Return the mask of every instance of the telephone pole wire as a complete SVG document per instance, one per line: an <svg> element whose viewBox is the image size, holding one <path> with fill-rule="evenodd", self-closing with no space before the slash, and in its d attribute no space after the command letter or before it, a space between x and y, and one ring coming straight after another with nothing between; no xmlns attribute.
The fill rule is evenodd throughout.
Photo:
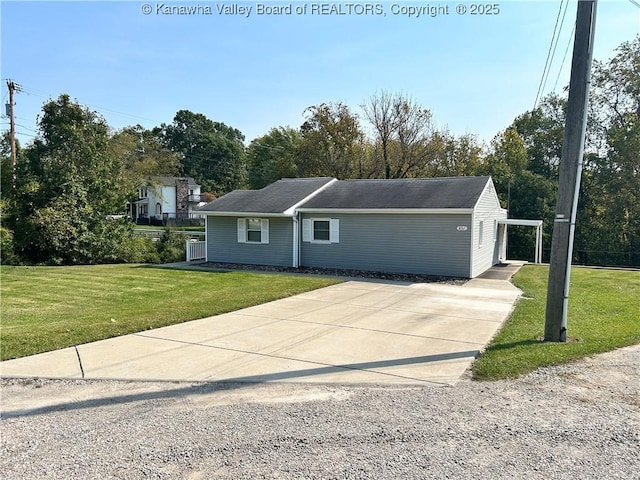
<svg viewBox="0 0 640 480"><path fill-rule="evenodd" d="M563 147L560 164L558 194L554 222L548 283L544 341L567 342L567 314L570 276L578 198L583 162L589 88L594 39L597 0L578 0L576 26Z"/></svg>

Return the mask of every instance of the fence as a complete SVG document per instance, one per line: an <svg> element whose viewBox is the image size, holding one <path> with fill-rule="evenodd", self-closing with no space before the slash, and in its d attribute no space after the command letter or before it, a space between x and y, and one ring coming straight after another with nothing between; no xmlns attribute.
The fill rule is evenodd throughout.
<svg viewBox="0 0 640 480"><path fill-rule="evenodd" d="M148 237L148 238L157 239L165 232L165 229L144 229L140 228L138 229L134 229L134 232L140 235ZM203 230L202 232L196 231L190 231L172 230L173 233L184 235L188 237L193 240L199 240L205 237L207 235Z"/></svg>
<svg viewBox="0 0 640 480"><path fill-rule="evenodd" d="M156 215L140 214L135 220L136 225L166 226L179 227L200 226L204 226L204 217L200 214L192 212L190 213L164 213L161 215Z"/></svg>
<svg viewBox="0 0 640 480"><path fill-rule="evenodd" d="M616 252L593 250L583 250L577 249L573 251L572 265L607 267L640 268L640 252ZM507 258L511 260L524 260L532 262L535 254L533 245L520 245L509 249ZM549 263L551 251L549 247L543 250L542 263Z"/></svg>
<svg viewBox="0 0 640 480"><path fill-rule="evenodd" d="M187 240L186 245L186 261L202 260L206 259L206 241Z"/></svg>

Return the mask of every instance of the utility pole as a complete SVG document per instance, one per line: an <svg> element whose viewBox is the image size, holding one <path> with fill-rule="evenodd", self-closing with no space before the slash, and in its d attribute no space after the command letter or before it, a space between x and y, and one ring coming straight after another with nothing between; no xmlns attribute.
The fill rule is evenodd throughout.
<svg viewBox="0 0 640 480"><path fill-rule="evenodd" d="M580 182L582 171L591 65L592 61L597 0L578 0L576 26L563 147L560 164L558 194L554 222L548 283L544 341L567 342L567 313L572 253Z"/></svg>
<svg viewBox="0 0 640 480"><path fill-rule="evenodd" d="M15 121L14 108L15 104L14 99L14 92L18 92L21 91L21 87L10 79L7 79L7 86L9 91L9 95L8 114L10 118L10 130L11 152L11 166L15 176L15 171L17 159L16 144Z"/></svg>

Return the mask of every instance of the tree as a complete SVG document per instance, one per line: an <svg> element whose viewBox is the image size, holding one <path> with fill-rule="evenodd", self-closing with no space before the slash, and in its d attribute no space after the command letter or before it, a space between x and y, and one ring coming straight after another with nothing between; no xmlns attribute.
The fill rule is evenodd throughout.
<svg viewBox="0 0 640 480"><path fill-rule="evenodd" d="M147 130L139 125L127 127L112 136L109 142L112 154L123 162L123 172L125 176L122 180L130 183L133 190L150 177L159 176L176 176L180 174L182 167L178 155L165 147L162 143L162 139L158 138L151 130Z"/></svg>
<svg viewBox="0 0 640 480"><path fill-rule="evenodd" d="M377 135L376 140L377 146L379 147L385 178L391 178L390 144L393 140L396 129L397 119L395 118L394 97L389 93L385 91L381 92L372 96L362 107L366 117L373 127Z"/></svg>
<svg viewBox="0 0 640 480"><path fill-rule="evenodd" d="M362 106L366 117L373 127L376 133L374 142L378 148L380 156L377 163L381 164L381 168L384 172L384 178L400 178L421 175L427 164L432 158L433 150L429 150L429 144L434 135L434 130L431 111L417 104L410 98L402 94L393 94L383 91L369 98L367 103Z"/></svg>
<svg viewBox="0 0 640 480"><path fill-rule="evenodd" d="M0 192L7 193L11 191L13 187L13 183L14 169L11 164L11 147L10 132L6 131L0 138L0 178L1 176L0 185ZM21 156L21 149L19 141L16 138L16 156L19 160Z"/></svg>
<svg viewBox="0 0 640 480"><path fill-rule="evenodd" d="M349 178L362 178L370 175L370 169L366 162L364 136L357 117L347 106L341 103L333 104L322 104L307 108L305 112L307 117L300 129L302 139L297 150L299 172L300 176L331 176L342 179Z"/></svg>
<svg viewBox="0 0 640 480"><path fill-rule="evenodd" d="M246 183L246 159L243 141L245 136L238 130L219 122L214 122L202 114L196 113L186 110L181 110L176 113L172 124L164 124L153 130L153 134L161 138L165 146L180 156L181 161L185 175L191 176L202 185L203 190L211 191L219 196L237 188L243 187Z"/></svg>
<svg viewBox="0 0 640 480"><path fill-rule="evenodd" d="M302 136L298 131L287 127L272 128L267 134L253 140L247 149L248 177L250 188L259 189L284 177L295 177L298 169L296 153L302 141Z"/></svg>
<svg viewBox="0 0 640 480"><path fill-rule="evenodd" d="M602 265L640 265L640 35L632 41L621 44L613 58L604 62L595 61L591 78L590 106L581 187L578 205L573 262ZM503 196L505 175L512 176L510 214L515 217L544 219L546 239L550 239L554 218L553 208L556 200L558 167L562 148L567 98L551 95L544 98L539 107L516 118L511 126L522 140L526 151L526 168L514 177L508 158L521 157L521 147L504 137L492 145L493 150L482 167L494 176L499 193ZM519 242L512 228L509 241L517 252Z"/></svg>
<svg viewBox="0 0 640 480"><path fill-rule="evenodd" d="M510 204L510 191L512 182L526 169L528 162L527 151L523 141L516 129L512 126L495 136L491 143L491 152L486 158L481 172L486 175L491 175L498 194L503 205L509 208Z"/></svg>
<svg viewBox="0 0 640 480"><path fill-rule="evenodd" d="M108 223L107 215L123 209L128 193L121 185L122 162L109 151L108 126L102 117L71 100L68 95L60 95L58 99L47 102L38 121L39 135L33 144L24 149L17 170L16 187L11 195L13 210L6 220L14 232L14 245L18 255L31 262L55 264L92 263L101 261L113 251L120 248L119 233L126 232L127 224ZM109 237L103 234L109 230Z"/></svg>
<svg viewBox="0 0 640 480"><path fill-rule="evenodd" d="M524 143L527 151L528 161L528 169L533 172L549 179L557 179L564 136L564 125L566 113L566 99L552 94L543 99L538 107L532 111L524 113L515 119L512 125Z"/></svg>
<svg viewBox="0 0 640 480"><path fill-rule="evenodd" d="M592 129L599 138L598 145L604 146L595 154L590 164L592 179L590 186L596 195L587 215L583 219L590 233L596 231L597 235L591 235L590 243L583 247L592 250L590 261L599 261L595 253L606 251L614 253L604 260L610 264L640 264L640 35L630 42L624 42L618 47L616 56L606 62L595 62L592 78L592 119L596 126Z"/></svg>
<svg viewBox="0 0 640 480"><path fill-rule="evenodd" d="M420 169L416 171L416 176L435 177L441 177L471 175L477 175L482 161L482 148L475 136L468 134L457 137L447 131L434 131L425 147L425 160Z"/></svg>
<svg viewBox="0 0 640 480"><path fill-rule="evenodd" d="M516 129L513 125L494 137L491 143L490 152L477 172L486 175L491 175L502 205L507 208L510 218L543 219L545 227L550 234L554 210L555 191L556 185L554 181L528 169L530 159L524 142ZM530 259L534 258L535 233L532 228L510 226L508 232L508 254L511 258ZM540 145L533 143L532 148L542 150ZM550 238L543 235L543 239Z"/></svg>

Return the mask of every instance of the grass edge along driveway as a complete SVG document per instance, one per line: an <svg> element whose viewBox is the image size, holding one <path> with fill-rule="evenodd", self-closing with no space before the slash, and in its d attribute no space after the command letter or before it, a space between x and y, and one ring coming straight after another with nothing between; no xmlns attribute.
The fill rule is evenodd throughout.
<svg viewBox="0 0 640 480"><path fill-rule="evenodd" d="M587 268L573 268L571 274L567 329L569 339L567 343L543 342L546 302L548 266L525 265L513 278L513 283L522 290L523 294L506 323L487 348L473 364L473 378L477 380L496 380L516 377L530 372L539 367L566 363L596 354L640 343L640 272L636 271Z"/></svg>
<svg viewBox="0 0 640 480"><path fill-rule="evenodd" d="M225 313L338 283L336 279L240 272L215 272L160 269L142 265L98 265L93 266L45 267L0 267L0 359L5 360L39 353Z"/></svg>

